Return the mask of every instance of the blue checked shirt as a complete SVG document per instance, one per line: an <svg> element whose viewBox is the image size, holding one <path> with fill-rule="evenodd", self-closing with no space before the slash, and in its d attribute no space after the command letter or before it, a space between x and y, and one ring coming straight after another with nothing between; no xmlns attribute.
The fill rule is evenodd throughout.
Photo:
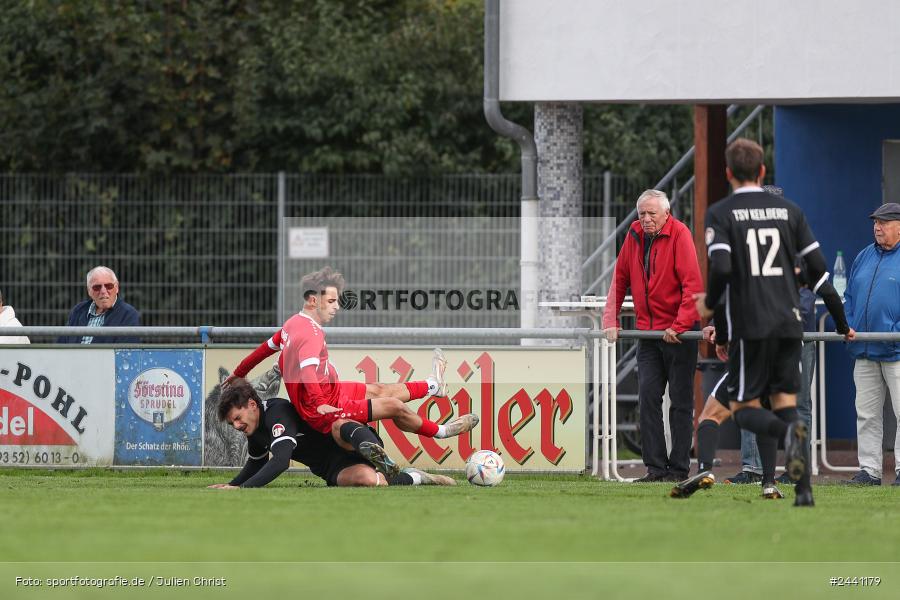
<svg viewBox="0 0 900 600"><path fill-rule="evenodd" d="M89 308L87 327L102 327L107 313L99 314L96 313L96 305L92 302ZM82 339L81 344L91 344L94 336L84 336Z"/></svg>

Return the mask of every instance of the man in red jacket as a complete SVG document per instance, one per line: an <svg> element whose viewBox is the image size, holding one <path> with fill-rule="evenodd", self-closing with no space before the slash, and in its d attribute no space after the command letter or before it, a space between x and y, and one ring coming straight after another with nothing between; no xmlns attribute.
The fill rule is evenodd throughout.
<svg viewBox="0 0 900 600"><path fill-rule="evenodd" d="M639 340L637 355L642 456L649 473L638 481L679 481L688 475L690 461L689 454L692 440L693 378L697 360L698 342L679 339L678 334L699 327L699 318L692 295L703 291L698 261L691 231L671 215L669 201L665 193L657 190L646 190L637 200L638 220L632 223L618 257L603 316L604 331L611 342L617 339L619 312L628 288L634 300L637 330L663 331L662 339ZM667 453L662 415L662 398L668 383L670 403L669 418L672 441L671 453Z"/></svg>

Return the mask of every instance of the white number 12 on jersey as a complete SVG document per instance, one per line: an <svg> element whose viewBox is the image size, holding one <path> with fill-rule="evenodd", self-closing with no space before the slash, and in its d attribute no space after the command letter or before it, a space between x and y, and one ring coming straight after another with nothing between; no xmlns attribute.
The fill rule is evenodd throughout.
<svg viewBox="0 0 900 600"><path fill-rule="evenodd" d="M758 229L750 228L747 232L746 242L749 250L751 275L756 276L782 276L783 272L782 268L772 266L780 246L780 234L778 228L764 228ZM760 271L759 259L759 246L769 246L765 261Z"/></svg>

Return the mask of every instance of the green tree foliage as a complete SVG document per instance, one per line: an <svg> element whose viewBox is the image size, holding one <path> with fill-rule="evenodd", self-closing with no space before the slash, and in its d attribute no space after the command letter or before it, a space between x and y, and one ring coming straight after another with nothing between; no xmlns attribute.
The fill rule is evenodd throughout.
<svg viewBox="0 0 900 600"><path fill-rule="evenodd" d="M425 171L454 172L508 169L514 156L506 145L499 144L482 117L481 48L482 12L481 1L379 2L318 0L285 6L283 15L265 20L257 47L250 50L241 65L238 122L238 136L251 151L245 161L252 169L273 170L284 168L306 172L382 172L388 174L407 174Z"/></svg>
<svg viewBox="0 0 900 600"><path fill-rule="evenodd" d="M5 73L0 99L0 164L10 171L198 171L218 171L231 169L233 151L234 91L230 80L241 56L237 49L252 42L254 27L248 8L239 2L112 2L35 0L31 2L6 2L0 38L0 72Z"/></svg>
<svg viewBox="0 0 900 600"><path fill-rule="evenodd" d="M635 180L643 181L646 188L654 185L693 143L693 110L691 106L640 105L588 105L584 112L584 157L585 165L603 170L609 170Z"/></svg>
<svg viewBox="0 0 900 600"><path fill-rule="evenodd" d="M483 119L482 106L483 0L159 0L151 2L108 2L77 0L5 1L0 32L0 169L10 172L127 172L148 173L235 172L380 173L391 175L514 171L519 169L517 145L493 132ZM689 107L591 105L585 109L585 168L590 171L609 170L648 180L658 178L690 144L692 121ZM507 118L531 127L531 105L508 103L502 107Z"/></svg>

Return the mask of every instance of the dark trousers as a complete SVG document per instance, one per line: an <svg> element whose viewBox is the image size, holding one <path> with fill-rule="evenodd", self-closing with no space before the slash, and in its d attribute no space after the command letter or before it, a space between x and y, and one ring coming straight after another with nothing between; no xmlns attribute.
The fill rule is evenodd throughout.
<svg viewBox="0 0 900 600"><path fill-rule="evenodd" d="M679 477L687 477L691 460L689 456L693 432L693 385L698 353L698 342L685 340L680 344L670 344L660 340L640 340L638 344L637 357L642 458L650 474L664 474L668 472ZM672 442L671 453L667 455L662 412L663 395L668 382L670 403L669 420Z"/></svg>

